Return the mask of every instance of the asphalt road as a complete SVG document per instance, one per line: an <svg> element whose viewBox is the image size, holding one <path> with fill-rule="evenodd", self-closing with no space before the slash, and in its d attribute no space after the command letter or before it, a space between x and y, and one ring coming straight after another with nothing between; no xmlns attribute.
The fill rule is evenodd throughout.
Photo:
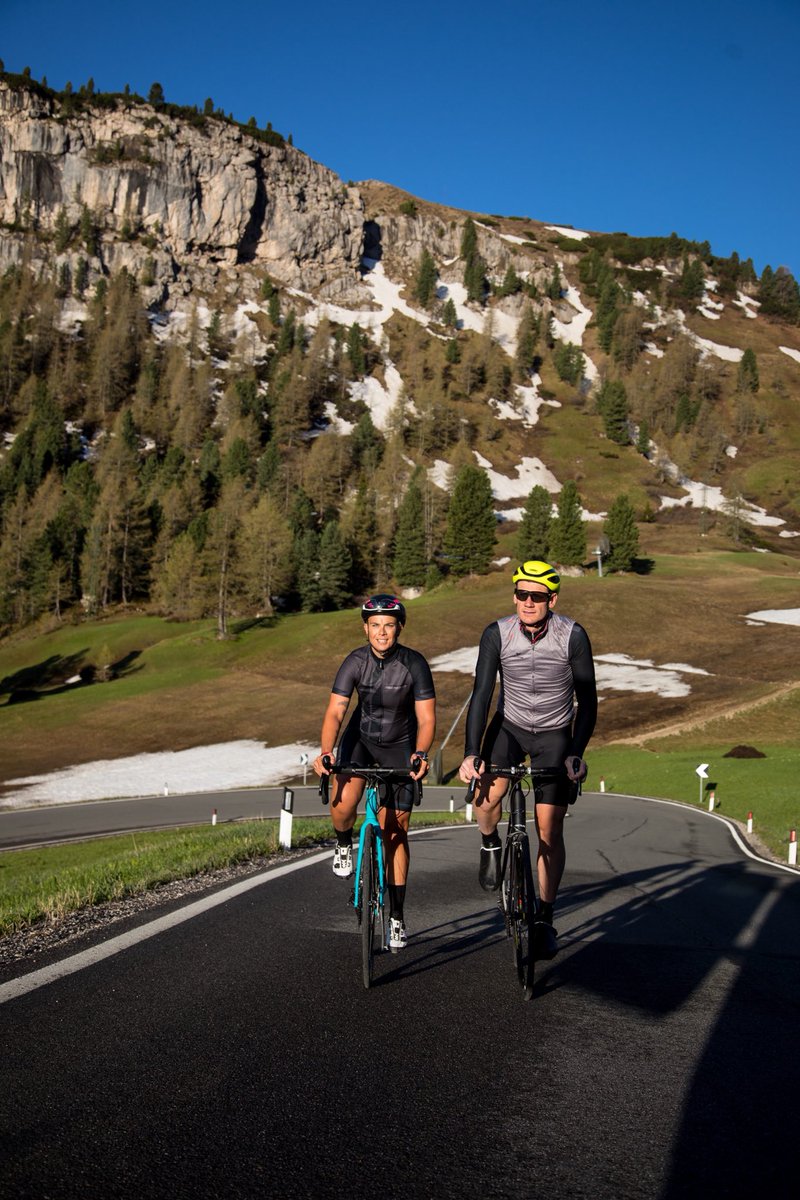
<svg viewBox="0 0 800 1200"><path fill-rule="evenodd" d="M800 1113L796 1075L800 1014L800 882L796 873L745 858L722 823L691 809L613 796L582 799L568 823L569 858L557 920L563 950L540 974L534 1000L523 1003L497 909L477 885L478 832L468 825L415 836L407 916L412 940L402 955L380 955L377 985L367 993L361 985L359 943L345 899L350 887L330 874L330 855L318 853L264 874L251 886L172 926L152 926L153 913L111 931L116 936L150 932L153 936L19 995L13 989L42 981L29 967L0 974L0 1198L335 1197L583 1198L617 1200L795 1196L796 1135ZM66 949L34 966L65 971ZM94 934L81 949L101 955L105 935ZM176 919L190 910L172 907L162 917Z"/></svg>
<svg viewBox="0 0 800 1200"><path fill-rule="evenodd" d="M0 850L26 847L134 831L210 823L214 811L220 824L243 819L279 816L284 800L284 787L273 787L85 802L75 802L0 811ZM452 798L457 809L465 804L465 789L460 783L453 788L425 786L423 802L428 809L448 810ZM294 814L298 816L319 816L325 814L315 781L314 785L292 787Z"/></svg>

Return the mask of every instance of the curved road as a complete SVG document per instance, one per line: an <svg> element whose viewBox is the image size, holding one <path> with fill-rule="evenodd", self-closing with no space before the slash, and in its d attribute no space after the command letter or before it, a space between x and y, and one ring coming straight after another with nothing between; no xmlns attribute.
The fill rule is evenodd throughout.
<svg viewBox="0 0 800 1200"><path fill-rule="evenodd" d="M496 906L476 885L478 834L470 825L415 836L408 918L413 939L402 956L381 955L376 988L366 993L360 983L359 948L343 885L331 875L329 853L301 858L186 908L175 906L114 928L116 953L106 956L108 932L87 938L82 969L66 953L0 975L0 1196L9 1198L318 1197L579 1197L620 1200L793 1195L799 1104L793 1071L800 1032L800 882L796 873L746 858L722 823L691 809L615 796L583 798L568 823L569 859L558 917L563 952L540 974L534 1001L522 1003Z"/></svg>
<svg viewBox="0 0 800 1200"><path fill-rule="evenodd" d="M25 807L0 811L0 850L14 849L113 834L209 823L215 810L219 824L250 818L279 817L284 797L284 786L174 795L64 803L57 805ZM464 806L465 788L459 783L455 787L429 786L424 787L424 803L427 808L447 810L452 799L457 809ZM322 816L326 811L320 801L317 782L312 786L293 786L293 812L298 816Z"/></svg>

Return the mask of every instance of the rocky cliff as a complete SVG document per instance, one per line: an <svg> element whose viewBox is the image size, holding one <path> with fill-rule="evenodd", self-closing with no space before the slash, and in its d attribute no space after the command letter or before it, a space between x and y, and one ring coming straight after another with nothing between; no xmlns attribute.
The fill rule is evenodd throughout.
<svg viewBox="0 0 800 1200"><path fill-rule="evenodd" d="M193 289L212 290L223 270L238 277L246 292L265 272L281 284L345 300L356 287L363 243L364 207L360 193L289 144L268 145L233 123L211 117L188 122L156 107L120 98L64 116L62 103L43 89L0 85L0 266L20 259L27 244L33 257L76 268L76 260L87 252L73 240L54 254L59 226L78 230L89 214L95 237L89 272L99 275L125 268L151 280L152 299L164 302Z"/></svg>

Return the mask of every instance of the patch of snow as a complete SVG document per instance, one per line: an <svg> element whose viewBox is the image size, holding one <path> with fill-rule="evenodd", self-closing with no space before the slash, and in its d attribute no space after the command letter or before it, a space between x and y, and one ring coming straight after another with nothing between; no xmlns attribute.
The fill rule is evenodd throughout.
<svg viewBox="0 0 800 1200"><path fill-rule="evenodd" d="M800 536L800 532L784 530L779 532L778 536L782 538L794 538Z"/></svg>
<svg viewBox="0 0 800 1200"><path fill-rule="evenodd" d="M495 471L490 462L475 450L474 454L478 464L486 470L491 485L493 498L501 501L527 497L536 484L543 486L551 493L560 493L561 486L553 474L538 459L531 457L524 457L516 468L516 478L511 478Z"/></svg>
<svg viewBox="0 0 800 1200"><path fill-rule="evenodd" d="M785 625L800 626L800 608L792 608L794 609L776 610L761 610L747 614L746 617L748 623L772 623Z"/></svg>
<svg viewBox="0 0 800 1200"><path fill-rule="evenodd" d="M760 302L739 291L737 295L737 299L733 301L733 304L741 308L744 312L745 316L752 319L756 319L757 314L756 310L762 306Z"/></svg>
<svg viewBox="0 0 800 1200"><path fill-rule="evenodd" d="M554 225L545 225L546 229L560 234L564 236L578 240L582 240L591 236L591 234L587 232L566 227Z"/></svg>
<svg viewBox="0 0 800 1200"><path fill-rule="evenodd" d="M371 377L351 383L348 389L351 398L363 401L369 410L375 427L382 432L387 428L390 414L397 402L403 387L403 381L396 367L391 361L387 360L385 366L385 387L378 379ZM408 400L409 410L413 410L413 404Z"/></svg>
<svg viewBox="0 0 800 1200"><path fill-rule="evenodd" d="M743 349L718 344L694 334L687 330L695 343L702 349L725 361L736 362L740 362L744 353Z"/></svg>
<svg viewBox="0 0 800 1200"><path fill-rule="evenodd" d="M552 400L544 400L540 398L538 390L541 383L541 379L538 374L533 377L532 386L515 385L514 390L517 397L517 405L494 399L489 400L498 418L506 420L520 420L526 428L533 428L538 422L540 408L544 405L556 408L561 407L560 402Z"/></svg>
<svg viewBox="0 0 800 1200"><path fill-rule="evenodd" d="M645 351L658 358L664 357L664 350L655 345L655 343L649 342L651 343L646 343L644 347Z"/></svg>
<svg viewBox="0 0 800 1200"><path fill-rule="evenodd" d="M628 691L658 695L665 698L685 697L691 693L691 684L681 677L687 675L709 675L705 670L678 663L654 664L649 660L635 660L624 654L609 654L595 657L598 688L607 691ZM431 670L473 675L478 655L478 646L462 648L437 657L430 662Z"/></svg>
<svg viewBox="0 0 800 1200"><path fill-rule="evenodd" d="M478 653L478 646L473 646L446 653L428 661L432 671L454 672L462 674L473 675L477 661Z"/></svg>
<svg viewBox="0 0 800 1200"><path fill-rule="evenodd" d="M779 346L779 350L800 364L800 351L786 346Z"/></svg>
<svg viewBox="0 0 800 1200"><path fill-rule="evenodd" d="M453 468L450 464L443 460L436 460L433 465L429 468L427 473L430 480L437 486L447 493L451 490L453 475Z"/></svg>
<svg viewBox="0 0 800 1200"><path fill-rule="evenodd" d="M701 304L697 309L698 312L707 319L712 320L718 320L722 317L720 313L709 310L706 306Z"/></svg>
<svg viewBox="0 0 800 1200"><path fill-rule="evenodd" d="M351 433L355 428L355 424L347 421L340 417L334 403L330 401L325 404L324 414L329 423L327 429L331 432L345 436Z"/></svg>
<svg viewBox="0 0 800 1200"><path fill-rule="evenodd" d="M738 452L738 448L732 445L728 445L725 449L725 454L729 457L733 459L737 458Z"/></svg>
<svg viewBox="0 0 800 1200"><path fill-rule="evenodd" d="M163 794L165 787L176 794L227 788L274 785L297 776L301 754L316 755L318 747L303 743L271 747L252 740L241 740L174 752L151 753L78 765L46 774L12 779L8 785L24 789L5 796L4 803L19 807L40 804L73 802Z"/></svg>

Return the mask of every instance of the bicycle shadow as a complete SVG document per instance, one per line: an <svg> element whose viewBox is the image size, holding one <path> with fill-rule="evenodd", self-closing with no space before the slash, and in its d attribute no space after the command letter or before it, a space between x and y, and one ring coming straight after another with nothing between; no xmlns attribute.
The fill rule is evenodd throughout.
<svg viewBox="0 0 800 1200"><path fill-rule="evenodd" d="M395 982L401 978L407 978L443 968L458 960L474 955L497 941L499 935L505 935L504 921L498 907L487 911L476 911L459 918L415 930L413 957L405 957L409 952L404 950L404 960L398 961L395 956L385 955L394 964L374 975L372 986L379 987ZM383 954L375 961L380 965Z"/></svg>

